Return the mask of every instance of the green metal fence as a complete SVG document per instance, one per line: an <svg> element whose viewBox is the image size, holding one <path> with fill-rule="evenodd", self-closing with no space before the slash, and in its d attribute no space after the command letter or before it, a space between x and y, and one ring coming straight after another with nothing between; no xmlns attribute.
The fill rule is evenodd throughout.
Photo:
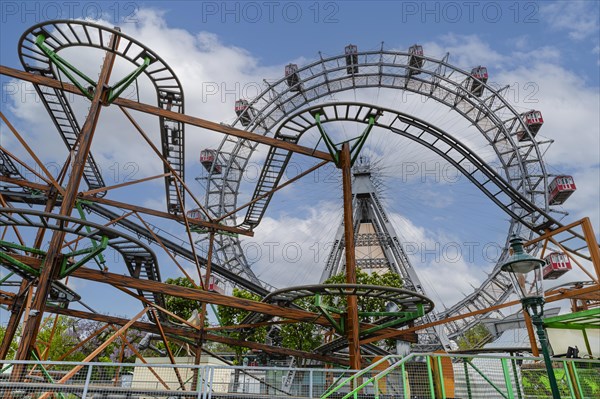
<svg viewBox="0 0 600 399"><path fill-rule="evenodd" d="M136 363L132 364L16 361L3 361L4 367L0 372L0 398L7 399L86 399L110 398L115 399L136 398L172 399L180 397L204 399L237 398L273 398L386 399L546 399L551 397L547 373L541 358L526 357L431 354L412 354L406 357L388 356L357 372L331 369L210 365L197 366L186 364L173 365ZM600 398L600 361L596 360L554 358L552 363L562 398L591 399ZM23 370L20 378L14 373L19 367Z"/></svg>
<svg viewBox="0 0 600 399"><path fill-rule="evenodd" d="M487 356L432 354L412 354L405 357L389 356L331 387L321 398L356 398L449 399L453 398L470 399L546 399L552 397L547 373L541 358L506 356ZM554 373L558 382L561 398L584 399L593 399L600 398L600 361L581 359L562 359L556 358L553 362ZM390 365L383 369L382 365Z"/></svg>

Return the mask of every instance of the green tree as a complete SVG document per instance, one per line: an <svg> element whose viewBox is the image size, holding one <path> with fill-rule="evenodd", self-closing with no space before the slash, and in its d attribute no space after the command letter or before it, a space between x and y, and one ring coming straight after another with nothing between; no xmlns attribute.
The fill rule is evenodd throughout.
<svg viewBox="0 0 600 399"><path fill-rule="evenodd" d="M75 332L77 320L64 316L49 316L39 331L37 337L38 349L41 355L50 360L56 360L66 353L80 342L79 338ZM86 355L82 351L86 349L81 347L81 350L76 351L62 360L69 361L79 361L84 359Z"/></svg>
<svg viewBox="0 0 600 399"><path fill-rule="evenodd" d="M473 327L468 330L457 340L457 344L460 349L479 349L484 344L492 337L490 331L486 328L484 324L478 323Z"/></svg>
<svg viewBox="0 0 600 399"><path fill-rule="evenodd" d="M266 338L267 328L264 326L250 329L227 330L226 334L228 337L244 341L250 341L264 343ZM239 325L250 312L245 310L224 306L218 306L217 310L221 324L226 326ZM233 297L240 298L256 301L260 301L261 298L257 295L245 290L234 288L233 293ZM236 365L242 365L243 356L248 350L246 347L232 345L228 346L235 352L235 359L233 363ZM239 380L240 370L236 369L234 376L233 391L236 392L239 384Z"/></svg>
<svg viewBox="0 0 600 399"><path fill-rule="evenodd" d="M319 346L322 342L322 334L318 333L323 329L314 323L298 322L297 323L283 324L280 327L280 336L282 340L282 346L291 349L306 351L311 351ZM313 312L317 312L317 310L313 303L313 297L305 297L294 302L295 304L308 311Z"/></svg>
<svg viewBox="0 0 600 399"><path fill-rule="evenodd" d="M391 272L387 272L383 274L367 273L357 269L356 274L357 284L366 285L372 285L399 288L403 288L403 283L402 279L398 274ZM359 312L382 312L386 310L387 303L385 299L379 298L375 298L364 296L358 296L358 306ZM324 303L329 306L345 311L347 304L347 298L343 296L341 297L324 297ZM324 282L324 284L346 284L346 275L342 273L331 277ZM360 317L360 322L373 322L375 317L364 316Z"/></svg>
<svg viewBox="0 0 600 399"><path fill-rule="evenodd" d="M218 306L217 310L221 324L226 326L239 325L250 312L245 310L224 306ZM266 337L267 328L264 326L250 329L230 330L226 333L228 337L240 340L245 340L263 343ZM234 288L233 292L233 296L237 298L250 299L248 300L260 301L261 298L257 295L245 290ZM234 364L241 365L243 354L247 353L247 348L239 346L230 346L235 354Z"/></svg>
<svg viewBox="0 0 600 399"><path fill-rule="evenodd" d="M356 273L357 284L381 286L399 288L403 288L403 281L400 275L391 271L381 274L364 272L357 268ZM388 304L386 299L363 296L359 296L357 302L359 312L382 312L386 311ZM345 312L347 305L347 297L343 296L339 297L328 296L323 298L324 304ZM346 283L346 277L344 272L327 279L323 284L342 284ZM397 340L391 339L376 342L376 344L390 350L394 350ZM360 315L359 322L370 323L375 322L376 316Z"/></svg>
<svg viewBox="0 0 600 399"><path fill-rule="evenodd" d="M9 350L7 354L6 359L9 360L13 359L16 353L18 346L14 339L13 340L12 342L11 342ZM6 331L6 327L4 326L0 326L0 342L3 342L4 340L5 335ZM16 335L21 334L19 333L21 332L17 331Z"/></svg>
<svg viewBox="0 0 600 399"><path fill-rule="evenodd" d="M169 295L165 295L165 305L166 309L180 317L187 320L192 316L194 310L200 310L201 306L201 302L189 299ZM182 287L191 288L198 288L186 277L179 277L177 278L168 278L165 283ZM180 323L179 321L171 317L170 319L176 323Z"/></svg>

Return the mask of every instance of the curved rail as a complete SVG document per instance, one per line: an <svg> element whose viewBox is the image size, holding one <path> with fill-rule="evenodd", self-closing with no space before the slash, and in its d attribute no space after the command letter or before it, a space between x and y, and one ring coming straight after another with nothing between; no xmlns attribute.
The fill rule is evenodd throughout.
<svg viewBox="0 0 600 399"><path fill-rule="evenodd" d="M0 226L7 226L41 228L66 231L66 233L99 241L104 237L108 237L108 246L120 253L131 276L140 279L146 279L160 282L160 274L156 257L152 249L141 241L122 232L96 223L66 216L28 209L6 208L0 208ZM138 290L138 294L151 302L164 307L164 298L161 294ZM2 248L3 251L8 251L8 248ZM93 229L88 233L87 228Z"/></svg>
<svg viewBox="0 0 600 399"><path fill-rule="evenodd" d="M506 180L540 208L549 211L546 198L547 176L542 159L542 152L537 141L533 140L517 144L515 137L517 131L523 130L533 137L515 110L502 96L502 90L494 90L490 85L482 83L484 90L481 97L471 96L467 89L471 78L468 72L452 66L447 62L448 56L441 60L425 57L423 65L419 68L409 65L410 54L405 52L383 50L358 53L358 72L348 75L345 54L322 59L298 69L300 91L294 90L287 85L286 77L272 83L255 99L250 102L252 120L245 129L264 135L274 135L273 131L291 114L309 106L318 99L341 92L363 88L386 88L402 90L419 94L435 100L460 114L480 131L493 148L505 173ZM219 174L213 169L209 174L206 196L206 207L217 217L232 212L237 206L237 195L243 172L256 145L233 137L226 137L220 145L216 161L221 165ZM252 198L257 198L275 187L291 155L288 151L272 148L267 156L261 177ZM249 267L237 239L225 238L217 241L217 254L222 258L222 262L234 264L238 268ZM253 229L260 221L272 196L268 195L253 204L240 224ZM521 231L522 225L514 222L509 229L531 238L533 231ZM238 224L235 214L227 219L228 224ZM233 125L241 125L241 118L237 118ZM531 220L530 225L537 225L536 220Z"/></svg>
<svg viewBox="0 0 600 399"><path fill-rule="evenodd" d="M184 114L184 94L181 84L171 68L153 51L138 41L122 33L118 30L85 21L62 20L44 22L33 26L21 36L18 47L20 60L26 71L60 80L61 76L59 72L52 68L52 60L36 46L36 40L42 33L45 38L44 44L56 53L74 47L90 47L114 53L137 66L141 65L143 56L154 60L143 73L148 77L156 89L158 104L161 108ZM60 90L34 85L44 105L70 151L76 144L80 131L79 123L65 94ZM160 116L159 121L162 145L162 155L184 180L184 124ZM167 211L173 214L180 214L185 211L180 206L177 190L183 193L183 185L167 176L164 181L167 194ZM101 172L90 153L84 172L84 177L90 189L105 187ZM119 44L116 48L111 46L109 38L113 35L119 36ZM169 168L164 164L164 172L169 173Z"/></svg>

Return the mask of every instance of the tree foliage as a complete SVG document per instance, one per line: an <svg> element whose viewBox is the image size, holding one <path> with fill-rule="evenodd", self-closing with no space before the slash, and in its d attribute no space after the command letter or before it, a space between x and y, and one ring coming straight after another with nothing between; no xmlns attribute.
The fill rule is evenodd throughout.
<svg viewBox="0 0 600 399"><path fill-rule="evenodd" d="M100 334L95 334L104 324L97 321L73 318L65 316L47 316L41 324L36 343L37 351L41 357L49 360L82 361L115 332L110 329L105 329ZM135 360L135 355L133 351L123 345L121 340L118 338L110 344L91 361L110 362L131 362ZM128 342L135 342L143 335L139 331L131 329L126 332ZM13 359L17 348L17 341L13 339L10 350L6 358ZM0 327L0 339L4 341L5 327ZM71 350L84 341L87 341L75 350ZM16 336L21 335L18 330Z"/></svg>
<svg viewBox="0 0 600 399"><path fill-rule="evenodd" d="M200 302L194 300L168 295L164 295L166 309L180 317L187 320L192 316L194 310L199 310L201 306ZM182 287L191 288L198 288L186 277L179 277L177 278L168 278L165 283ZM177 323L181 323L178 320L171 318L171 320Z"/></svg>
<svg viewBox="0 0 600 399"><path fill-rule="evenodd" d="M403 288L403 283L402 279L398 274L391 272L387 272L383 274L378 274L374 273L370 274L357 269L356 274L357 284L382 286L398 288ZM358 306L359 312L382 312L386 310L387 303L383 298L372 298L365 296L358 296ZM343 296L341 297L326 297L323 299L325 304L336 308L340 310L345 310L347 305L347 298ZM344 284L346 281L346 275L342 273L331 277L324 282L324 284ZM360 319L361 322L372 322L374 317L366 316L362 316Z"/></svg>
<svg viewBox="0 0 600 399"><path fill-rule="evenodd" d="M13 340L10 345L10 347L6 357L6 359L10 359L8 360L14 359L17 349L17 343ZM0 342L3 342L5 338L6 328L5 326L0 326ZM19 332L16 333L19 334Z"/></svg>
<svg viewBox="0 0 600 399"><path fill-rule="evenodd" d="M481 343L486 341L491 335L490 331L486 328L484 324L478 323L473 327L468 330L457 340L457 344L459 349L463 350L468 349L477 349L481 347Z"/></svg>
<svg viewBox="0 0 600 399"><path fill-rule="evenodd" d="M241 324L244 319L250 312L245 310L224 306L218 306L217 311L222 325L231 326ZM267 328L263 326L257 328L233 330L228 330L226 333L228 337L236 339L264 343L266 336ZM233 297L258 301L262 299L257 295L245 290L234 288L233 293ZM243 354L247 352L247 348L239 346L230 346L236 355L235 364L241 364Z"/></svg>
<svg viewBox="0 0 600 399"><path fill-rule="evenodd" d="M322 342L323 336L318 332L322 331L321 327L313 323L297 322L298 323L282 324L281 326L280 335L282 342L282 346L291 349L306 351L311 351L319 346ZM295 304L308 311L313 312L318 312L312 301L312 297L305 297L294 302Z"/></svg>

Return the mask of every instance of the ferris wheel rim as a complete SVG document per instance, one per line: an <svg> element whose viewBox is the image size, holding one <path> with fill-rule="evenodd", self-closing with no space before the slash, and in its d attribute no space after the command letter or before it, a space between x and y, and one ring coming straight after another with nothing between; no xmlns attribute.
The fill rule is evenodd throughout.
<svg viewBox="0 0 600 399"><path fill-rule="evenodd" d="M148 57L153 60L148 68L144 69L142 73L151 81L155 89L158 106L183 114L185 107L184 91L179 79L171 67L155 52L137 40L116 29L88 21L60 19L38 23L26 30L21 36L18 43L18 52L20 61L26 71L41 74L47 73L57 80L61 80L60 70L57 66L58 76L52 66L53 62L48 55L35 47L35 38L41 34L45 36L44 43L56 53L71 47L86 47L111 52L134 65L139 66L135 61L141 57ZM185 174L185 124L160 116L158 120L163 147L162 155L168 159L183 181ZM62 111L48 106L45 92L33 84L68 149L72 149L66 136L71 134L78 135L79 123L68 101L61 102ZM172 182L167 175L164 179L167 207L167 212L176 214L184 211L175 200L174 190L182 190L183 186L180 182ZM70 128L66 128L56 121L55 112L63 112L71 117ZM97 188L104 187L102 175L90 153L87 161L101 184ZM106 33L119 38L119 45L111 44L102 37ZM48 65L45 70L28 63L27 61ZM170 172L168 165L162 165L165 173ZM173 147L180 151L169 151L169 143ZM88 175L84 173L84 178L89 183ZM80 28L84 31L77 33L75 28ZM64 92L55 89L57 95ZM171 128L167 128L167 123L173 124ZM173 145L175 136L179 141ZM53 27L54 31L50 32L48 27ZM183 205L185 197L181 197ZM103 195L101 191L98 195Z"/></svg>
<svg viewBox="0 0 600 399"><path fill-rule="evenodd" d="M516 110L501 94L504 89L496 90L487 83L482 83L487 94L485 98L474 96L466 96L471 101L475 101L489 113L493 114L498 134L492 142L478 123L473 123L479 131L490 143L505 172L506 178L510 181L509 167L512 167L510 158L507 163L494 143L500 134L504 134L512 151L517 156L523 190L533 185L529 178L528 169L521 158L520 148L515 139L511 135L504 123L512 119L530 138L529 145L536 157L537 166L537 173L541 176L535 185L542 185L541 196L532 189L529 194L531 201L540 205L546 213L550 212L547 196L548 175L545 168L542 152L535 138ZM339 61L344 59L345 55L338 55L315 61L298 69L298 73L320 67L323 69L320 75L325 75L325 81L307 89L317 91L316 87L327 87L321 95L315 95L311 100L313 101L332 94L363 88L386 88L414 92L437 101L441 105L457 112L466 120L471 121L466 113L459 110L456 102L452 105L448 104L434 96L442 81L447 83L455 89L453 93L458 94L458 90L465 92L458 80L451 80L452 72L446 76L446 69L450 68L466 80L468 72L453 65L448 62L449 53L441 60L430 57L424 57L426 61L437 64L435 70L429 70L419 69L431 76L431 83L421 79L419 90L426 84L430 84L432 89L429 93L415 90L407 84L403 87L399 87L392 85L381 85L383 74L379 69L379 80L377 84L368 82L368 77L365 78L365 84L361 86L356 86L354 74L351 78L340 76L337 81L342 82L352 79L352 84L345 87L341 83L338 91L332 91L329 86L333 82L328 79L327 61L338 60L336 71L342 71L347 67L344 63ZM281 118L275 122L283 125L294 111L299 112L303 109L309 108L311 102L307 99L291 111L286 112L282 104L292 103L292 99L304 94L300 93L286 99L285 95L290 93L289 87L277 92L276 87L285 84L286 77L282 77L273 84L267 83L268 87L258 96L251 101L250 105L256 105L264 101L263 107L257 110L256 115L248 126L240 126L238 127L249 131L261 131L261 126L268 117L261 113L269 107L283 109ZM484 287L489 287L495 284L500 287L507 288L497 301L503 302L510 294L510 288L503 282L494 280L500 278L497 272L498 267L495 267L482 284L468 299L475 303L471 296L480 294ZM217 213L222 212L229 205L232 210L237 206L237 189L229 193L221 192L218 201L215 201ZM230 140L234 143L233 148L226 148L228 138L226 136L220 144L217 151L217 155L228 150L235 155L244 144L243 140ZM370 54L383 58L385 54L406 58L410 53L393 51L382 51L376 51L359 53L359 55ZM507 239L514 230L520 233L522 224L511 218ZM206 206L211 205L210 191L213 175L212 171L209 171L206 199ZM245 262L244 254L238 246L238 253L230 258L239 264ZM275 134L273 126L264 126L262 134ZM255 147L250 146L251 150L247 158L243 159L243 169L247 163ZM503 118L495 113L503 109L510 116ZM491 108L497 99L502 103L500 107L496 105L496 112L492 112ZM229 172L232 163L228 163L223 167L225 174ZM231 125L242 125L240 115ZM460 301L450 309L464 305L465 301ZM237 224L235 214L229 219L233 224ZM408 60L399 66L407 68ZM226 200L230 201L233 197L233 204L225 204ZM407 76L406 80L414 79L416 76ZM506 254L506 249L499 258L502 259ZM529 237L534 234L533 230L529 230ZM304 84L305 78L299 79ZM240 158L236 158L236 162L240 162ZM362 67L360 61L357 66ZM372 76L378 76L375 72ZM227 257L226 251L222 251Z"/></svg>
<svg viewBox="0 0 600 399"><path fill-rule="evenodd" d="M533 138L528 128L521 119L519 113L495 90L489 84L483 83L485 87L492 95L484 99L474 96L469 99L477 101L485 106L485 100L494 97L500 99L507 108L512 114L515 119L527 133ZM543 201L538 201L544 205L546 211L550 210L546 199L547 175L543 161L543 157L536 141L531 140L543 176ZM428 61L437 63L445 68L450 68L466 77L469 76L467 72L450 64L446 61L447 57L442 60L438 60L431 57L423 57ZM284 84L286 77L280 79L275 83L264 90L261 94L251 101L251 104L256 104L273 90L274 86ZM352 89L361 88L384 87L380 84L366 84L368 85L358 87L354 86L346 87L334 92L328 91L311 99L311 101L332 93L346 91ZM316 61L297 70L299 74L302 71L308 70L318 65L331 60L339 60L344 58L344 54L337 56L333 56L325 60ZM410 53L400 52L385 51L375 51L358 53L359 55L370 54L383 54L407 57ZM278 94L278 96L270 100L265 102L266 106L256 111L259 116L264 108L279 100L284 94L289 92L289 88ZM520 158L519 147L514 140L509 134L505 134L506 137L517 157ZM526 170L523 166L523 161L519 161L518 164L521 171L521 176L527 176ZM498 158L506 171L506 166L503 159L500 155L498 149L494 147ZM255 131L260 124L254 124L244 128L249 131ZM438 101L433 92L428 94L420 92L418 93ZM457 82L446 78L445 76L437 77L444 79L458 87L460 87ZM217 151L219 153L223 150L227 137L221 143ZM265 126L265 134L267 134L272 130L270 126ZM214 174L209 172L208 180L210 185ZM238 117L232 124L235 125L240 122L241 117ZM435 74L421 68L421 71L429 74L433 76ZM320 86L332 84L330 80L329 82L321 82ZM389 87L395 89L401 89L411 91L410 88ZM220 202L224 201L225 193L222 192ZM342 70L347 68L343 65L335 69ZM224 169L226 174L229 172L229 164ZM505 129L502 123L498 123L497 126L502 126L501 130ZM397 64L401 66L407 67L407 64ZM535 192L530 194L534 200ZM502 122L501 118L496 118L498 122ZM236 153L237 149L234 148L232 153ZM265 117L263 114L261 117L264 122ZM325 69L321 74L328 73ZM483 133L481 129L476 125L479 131ZM439 102L443 105L450 106L442 102ZM209 204L209 200L207 195L207 204ZM343 77L338 80L348 79ZM292 100L288 97L287 102ZM238 143L244 142L239 139ZM303 104L308 104L308 100ZM461 115L466 118L466 115L462 114ZM485 138L490 139L484 134ZM454 106L454 110L458 111ZM284 114L289 116L289 113ZM281 123L281 120L276 121Z"/></svg>

